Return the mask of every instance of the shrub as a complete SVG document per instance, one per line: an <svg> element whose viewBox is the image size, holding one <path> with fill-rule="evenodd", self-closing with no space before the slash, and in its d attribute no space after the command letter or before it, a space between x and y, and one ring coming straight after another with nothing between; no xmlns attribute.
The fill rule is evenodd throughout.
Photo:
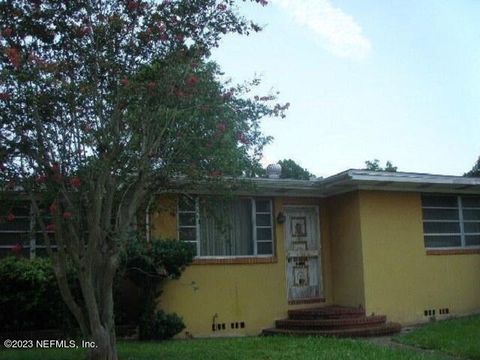
<svg viewBox="0 0 480 360"><path fill-rule="evenodd" d="M122 256L121 268L123 273L142 289L143 295L142 313L139 320L139 337L143 340L159 340L171 338L185 328L182 318L175 314L167 314L162 311L156 311L158 298L161 292L161 285L167 279L177 279L193 259L195 251L191 244L175 240L156 240L150 243L139 241L132 241L126 245L126 249Z"/></svg>
<svg viewBox="0 0 480 360"><path fill-rule="evenodd" d="M44 329L54 329L71 330L75 322L67 307L63 302L59 292L56 280L49 259L43 258L37 258L33 260L9 256L0 260L0 331L4 332L13 331L26 331Z"/></svg>
<svg viewBox="0 0 480 360"><path fill-rule="evenodd" d="M174 313L168 314L160 310L156 312L149 312L143 315L139 324L139 340L166 340L181 332L185 327L185 326L181 317Z"/></svg>

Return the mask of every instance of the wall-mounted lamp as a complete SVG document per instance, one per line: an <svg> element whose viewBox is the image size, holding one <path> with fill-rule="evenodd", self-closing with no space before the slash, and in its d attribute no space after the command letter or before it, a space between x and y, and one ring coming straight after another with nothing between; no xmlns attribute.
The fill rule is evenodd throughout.
<svg viewBox="0 0 480 360"><path fill-rule="evenodd" d="M283 212L280 211L277 216L276 219L278 224L283 224L285 222L286 218Z"/></svg>

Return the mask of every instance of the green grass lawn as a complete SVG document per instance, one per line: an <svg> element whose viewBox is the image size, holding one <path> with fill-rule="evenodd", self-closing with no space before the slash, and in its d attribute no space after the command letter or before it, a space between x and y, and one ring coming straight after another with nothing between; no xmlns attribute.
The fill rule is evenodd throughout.
<svg viewBox="0 0 480 360"><path fill-rule="evenodd" d="M480 359L480 315L462 318L435 322L418 328L409 333L396 337L395 340L405 344L428 349L434 349L439 351L457 356L473 359Z"/></svg>
<svg viewBox="0 0 480 360"><path fill-rule="evenodd" d="M212 360L248 360L253 359L272 360L283 359L287 360L296 359L324 359L333 360L337 359L348 360L377 359L375 360L390 359L396 360L405 359L434 359L436 358L408 350L401 350L377 346L364 341L340 340L320 338L266 337L250 337L244 338L166 341L161 343L137 342L119 342L119 357L123 360L152 360L156 359L171 360L201 359ZM36 349L34 350L6 350L0 351L0 359L17 360L46 360L55 359L70 360L85 359L82 350L60 349Z"/></svg>

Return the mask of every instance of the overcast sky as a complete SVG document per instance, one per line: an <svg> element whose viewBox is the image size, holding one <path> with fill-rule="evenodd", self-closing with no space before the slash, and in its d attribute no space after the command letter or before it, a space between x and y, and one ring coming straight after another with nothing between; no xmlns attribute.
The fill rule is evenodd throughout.
<svg viewBox="0 0 480 360"><path fill-rule="evenodd" d="M264 164L291 157L318 176L327 176L351 168L362 168L365 160L377 158L384 162L389 159L402 171L461 175L472 167L480 153L480 1L474 0L389 0L271 0L266 7L247 3L239 9L240 13L266 26L264 31L249 37L231 36L225 38L214 56L228 76L237 81L251 79L255 74L263 76L262 94L273 89L281 92L280 100L292 103L286 119L268 119L263 122L264 133L274 136L274 142L265 149Z"/></svg>

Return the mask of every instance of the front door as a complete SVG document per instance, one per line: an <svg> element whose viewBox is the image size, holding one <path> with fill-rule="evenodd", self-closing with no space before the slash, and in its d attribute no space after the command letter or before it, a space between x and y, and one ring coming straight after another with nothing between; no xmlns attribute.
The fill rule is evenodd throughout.
<svg viewBox="0 0 480 360"><path fill-rule="evenodd" d="M317 207L292 207L285 207L285 214L286 218L285 225L286 272L288 295L288 300L293 301L314 299L322 296L322 285L320 259L320 240L319 215Z"/></svg>

